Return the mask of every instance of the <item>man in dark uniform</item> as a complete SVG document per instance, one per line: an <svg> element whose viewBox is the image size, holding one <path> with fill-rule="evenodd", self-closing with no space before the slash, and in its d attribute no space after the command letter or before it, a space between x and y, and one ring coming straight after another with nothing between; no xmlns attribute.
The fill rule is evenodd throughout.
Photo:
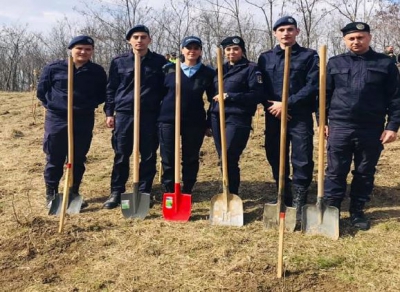
<svg viewBox="0 0 400 292"><path fill-rule="evenodd" d="M385 48L385 54L390 57L393 63L397 65L398 62L397 57L394 53L394 49L393 46L390 45Z"/></svg>
<svg viewBox="0 0 400 292"><path fill-rule="evenodd" d="M72 196L78 195L81 182L85 169L84 163L91 144L95 113L94 109L105 101L107 76L102 67L90 61L94 48L94 42L91 37L82 35L73 38L69 44L68 49L70 49L74 64L74 95L73 104L74 126L74 158L73 179ZM67 60L61 60L49 64L44 68L38 84L37 96L46 109L45 129L43 149L46 154L46 164L44 174L44 178L46 185L46 197L48 207L58 191L59 182L63 174L63 164L65 163L68 150L67 115L68 65ZM83 208L88 203L82 203Z"/></svg>
<svg viewBox="0 0 400 292"><path fill-rule="evenodd" d="M327 166L325 180L325 199L328 205L339 208L346 192L346 179L353 161L354 163L353 178L351 184L350 195L350 219L353 226L362 230L370 229L370 222L364 214L364 207L366 202L370 201L370 195L373 188L375 169L384 144L395 141L400 123L400 105L399 74L396 66L389 57L374 51L369 47L371 39L369 24L359 22L353 22L346 25L342 30L344 41L349 51L331 58L328 63L327 70L327 115L329 123L326 132L328 138L327 147Z"/></svg>
<svg viewBox="0 0 400 292"><path fill-rule="evenodd" d="M315 107L319 75L318 63L319 59L316 51L302 47L297 44L296 39L300 31L294 18L290 16L279 18L273 27L274 33L279 43L275 48L261 54L258 61L259 67L263 74L266 91L264 105L266 113L265 118L266 125L265 136L265 146L267 158L272 168L273 176L278 185L279 175L279 155L280 133L280 123L282 108L282 95L285 48L289 45L292 49L290 71L290 83L288 105L287 144L286 157L285 192L285 205L296 207L298 221L301 217L301 208L306 203L308 188L312 180L314 163L312 158L313 150L313 122L312 113ZM292 178L293 182L294 195L292 197L289 162L289 147L291 143L291 162L293 170Z"/></svg>
<svg viewBox="0 0 400 292"><path fill-rule="evenodd" d="M134 76L134 52L140 53L141 59L141 103L140 126L140 142L139 149L141 157L139 169L139 192L150 194L154 177L156 173L156 151L158 147L157 128L157 120L163 95L163 86L164 76L162 68L167 62L164 56L151 52L148 48L151 41L149 30L145 25L137 25L127 31L126 40L132 45L132 51L118 56L113 59L110 66L105 107L106 122L107 127L113 128L112 143L115 154L111 180L111 195L104 204L104 208L109 209L116 208L120 203L121 193L125 192L125 185L129 176L129 161L133 148L133 120Z"/></svg>

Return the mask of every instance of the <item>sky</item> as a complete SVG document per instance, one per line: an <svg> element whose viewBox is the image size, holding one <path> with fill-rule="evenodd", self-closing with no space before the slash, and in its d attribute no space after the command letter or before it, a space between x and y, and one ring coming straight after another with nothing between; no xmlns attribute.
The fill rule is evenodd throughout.
<svg viewBox="0 0 400 292"><path fill-rule="evenodd" d="M3 25L18 25L25 26L27 23L29 26L29 30L37 32L48 32L57 22L57 20L61 20L65 17L72 19L76 18L79 15L72 9L75 7L84 7L82 1L89 2L97 0L0 0L0 27ZM150 6L160 8L169 1L166 0L143 0L143 4L147 3ZM105 2L114 0L101 0Z"/></svg>
<svg viewBox="0 0 400 292"><path fill-rule="evenodd" d="M39 32L45 32L51 29L52 26L57 23L57 20L62 20L65 16L69 18L74 18L78 15L73 9L73 7L84 7L81 0L0 0L0 26L5 25L22 25L29 24L29 30ZM160 6L166 0L147 0L146 2L150 5Z"/></svg>
<svg viewBox="0 0 400 292"><path fill-rule="evenodd" d="M46 31L60 19L64 18L64 16L71 17L75 16L77 14L73 11L73 7L79 5L80 0L0 0L0 25L13 25L18 24L23 26L28 23L30 30L39 31Z"/></svg>

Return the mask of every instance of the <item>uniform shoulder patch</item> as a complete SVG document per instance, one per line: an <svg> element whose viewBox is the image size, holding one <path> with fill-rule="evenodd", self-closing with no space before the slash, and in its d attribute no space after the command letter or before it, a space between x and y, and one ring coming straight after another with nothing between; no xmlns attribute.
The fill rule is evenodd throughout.
<svg viewBox="0 0 400 292"><path fill-rule="evenodd" d="M263 82L262 73L260 71L256 71L255 74L256 74L257 82L257 83L262 84Z"/></svg>

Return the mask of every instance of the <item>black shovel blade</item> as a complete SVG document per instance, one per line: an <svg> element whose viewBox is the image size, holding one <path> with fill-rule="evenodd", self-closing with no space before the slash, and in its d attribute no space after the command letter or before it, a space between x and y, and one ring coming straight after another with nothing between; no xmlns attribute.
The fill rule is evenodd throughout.
<svg viewBox="0 0 400 292"><path fill-rule="evenodd" d="M68 214L79 214L81 209L81 206L83 201L83 197L80 195L70 193L69 198L68 206L67 211Z"/></svg>
<svg viewBox="0 0 400 292"><path fill-rule="evenodd" d="M137 183L134 183L133 189L133 193L125 193L121 194L121 210L125 218L137 218L144 219L148 215L150 207L150 193L143 193L139 192Z"/></svg>
<svg viewBox="0 0 400 292"><path fill-rule="evenodd" d="M83 197L80 195L78 195L70 193L68 203L67 210L66 212L71 215L80 213L81 207L83 201ZM62 193L58 193L54 196L56 197L51 201L48 215L56 215L56 216L60 215L62 207L63 198L63 194Z"/></svg>
<svg viewBox="0 0 400 292"><path fill-rule="evenodd" d="M61 212L62 205L63 195L62 193L57 193L54 198L50 203L49 206L49 210L48 215L56 215L56 216L60 214Z"/></svg>

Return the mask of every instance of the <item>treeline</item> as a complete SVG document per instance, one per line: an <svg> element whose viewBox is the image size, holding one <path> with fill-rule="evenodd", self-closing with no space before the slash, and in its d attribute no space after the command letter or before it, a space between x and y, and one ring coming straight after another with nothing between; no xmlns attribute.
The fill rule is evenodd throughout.
<svg viewBox="0 0 400 292"><path fill-rule="evenodd" d="M67 53L66 47L72 37L81 34L91 35L96 40L94 61L107 68L113 56L129 50L129 47L125 40L125 30L139 23L147 25L150 29L152 40L151 49L159 53L178 52L181 39L189 35L197 35L204 41L203 61L214 66L216 45L225 37L231 35L240 35L246 41L247 55L250 60L256 60L260 52L272 48L275 44L272 28L274 22L283 15L292 15L297 19L301 32L298 40L301 45L316 49L323 44L327 44L330 56L345 51L340 30L349 21L365 21L371 25L373 37L373 46L375 50L382 51L386 45L390 44L400 49L400 3L396 0L166 0L164 6L160 8L150 6L146 0L114 0L110 1L94 0L84 0L79 8L74 8L78 15L76 19L60 19L47 33L31 31L28 24L4 26L0 28L0 91L27 91L35 81L35 72L39 71L49 61L66 58Z"/></svg>

